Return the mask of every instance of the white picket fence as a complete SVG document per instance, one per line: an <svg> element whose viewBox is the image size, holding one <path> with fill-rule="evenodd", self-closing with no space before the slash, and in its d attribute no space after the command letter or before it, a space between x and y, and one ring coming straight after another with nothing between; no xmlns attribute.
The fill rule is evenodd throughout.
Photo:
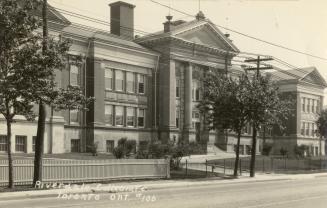
<svg viewBox="0 0 327 208"><path fill-rule="evenodd" d="M129 179L165 178L169 178L170 174L169 161L162 159L121 159L99 160L69 160L43 159L42 182L61 182L65 183L82 182L94 182L114 180ZM14 170L14 181L16 185L31 184L33 179L34 163L33 159L25 159L21 160L13 160ZM0 160L0 186L6 186L8 183L8 160Z"/></svg>

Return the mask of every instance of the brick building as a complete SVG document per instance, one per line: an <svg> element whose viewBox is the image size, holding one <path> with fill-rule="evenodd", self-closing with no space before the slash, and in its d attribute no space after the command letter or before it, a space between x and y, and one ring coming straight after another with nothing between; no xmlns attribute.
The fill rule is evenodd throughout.
<svg viewBox="0 0 327 208"><path fill-rule="evenodd" d="M57 72L56 80L59 86L78 85L82 88L87 96L94 96L96 100L88 112L66 111L54 112L48 107L44 153L85 152L91 144L97 143L99 152L111 152L121 138L132 140L141 145L154 139L167 140L185 139L191 141L208 141L208 151L214 152L216 148L214 144L229 152L233 151L236 139L233 134L226 135L222 132L204 132L203 117L195 107L201 98L201 77L208 70L219 70L237 73L243 73L241 69L231 65L231 59L239 53L238 49L229 38L218 29L210 20L206 19L203 13L199 12L194 20L187 22L181 20L173 21L170 15L164 23L162 31L141 37L135 38L133 33L134 17L134 6L123 2L116 2L109 5L111 12L111 33L71 23L67 19L54 9L50 7L49 12L49 29L51 35L72 40L72 46L70 50L70 61L65 70ZM321 106L323 93L326 83L316 70L313 70L300 80L292 82L286 77L280 81L282 90L293 92L300 97L297 103L297 107L303 98L308 102ZM17 122L13 125L12 152L25 152L30 153L34 151L36 128L36 122L27 122L23 117L17 117ZM295 119L289 134L289 138L270 138L277 145L284 146L294 142L293 135L296 141L306 142L310 139L317 147L316 138L305 138L309 135L301 135L301 123L311 129L313 117L305 112L298 111L299 116ZM251 130L250 126L244 130L241 150L243 154L249 154L251 143ZM0 117L0 151L6 151L5 123ZM78 64L73 57L82 55L83 59ZM258 142L257 150L260 150L261 142Z"/></svg>

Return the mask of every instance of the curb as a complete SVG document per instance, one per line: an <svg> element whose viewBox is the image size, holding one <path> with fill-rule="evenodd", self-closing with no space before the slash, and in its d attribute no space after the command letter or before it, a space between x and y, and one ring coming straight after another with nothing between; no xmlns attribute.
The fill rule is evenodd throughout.
<svg viewBox="0 0 327 208"><path fill-rule="evenodd" d="M244 177L236 179L215 180L195 181L171 181L159 183L148 184L144 183L141 186L139 182L125 183L115 183L108 185L102 186L100 189L95 187L86 189L60 189L40 190L13 192L6 192L0 193L0 200L12 200L34 198L40 197L44 198L49 197L57 197L61 194L65 194L69 195L80 194L80 195L85 194L92 195L107 193L120 193L133 192L130 190L126 190L127 189L139 187L143 187L144 191L174 188L183 187L194 187L203 185L236 184L254 182L263 182L282 181L293 180L312 179L316 178L327 177L327 172L322 174L315 174L283 175L277 175L265 178L261 178L262 175L258 175L257 178L252 178ZM113 190L109 188L114 187L125 187L125 190Z"/></svg>

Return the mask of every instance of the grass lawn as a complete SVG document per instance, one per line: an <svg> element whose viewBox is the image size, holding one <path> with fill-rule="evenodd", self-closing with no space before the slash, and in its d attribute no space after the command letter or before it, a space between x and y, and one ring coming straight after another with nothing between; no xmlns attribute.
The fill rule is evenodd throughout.
<svg viewBox="0 0 327 208"><path fill-rule="evenodd" d="M222 179L226 178L230 178L229 177L219 173L213 173L209 171L208 170L207 175L205 171L204 171L189 169L187 170L187 174L185 170L181 168L177 170L171 170L171 179L198 179L213 178L217 179L218 178Z"/></svg>

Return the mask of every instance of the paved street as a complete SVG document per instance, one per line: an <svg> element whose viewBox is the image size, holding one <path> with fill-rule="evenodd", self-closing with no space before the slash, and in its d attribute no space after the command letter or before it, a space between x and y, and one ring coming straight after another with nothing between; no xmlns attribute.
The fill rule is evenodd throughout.
<svg viewBox="0 0 327 208"><path fill-rule="evenodd" d="M319 208L326 207L327 201L327 177L316 177L318 178L307 179L268 181L258 181L223 184L215 183L211 185L195 185L171 188L157 189L134 193L125 193L113 194L109 193L98 195L99 199L92 195L88 196L90 200L80 199L67 199L67 196L61 195L61 198L55 197L34 198L17 200L6 200L0 201L0 208L8 208L6 207L14 208L55 208L74 207L94 208L139 207L154 208L152 207L179 208L201 207L226 208L282 208L288 208L292 207L301 208L306 208L310 207Z"/></svg>

